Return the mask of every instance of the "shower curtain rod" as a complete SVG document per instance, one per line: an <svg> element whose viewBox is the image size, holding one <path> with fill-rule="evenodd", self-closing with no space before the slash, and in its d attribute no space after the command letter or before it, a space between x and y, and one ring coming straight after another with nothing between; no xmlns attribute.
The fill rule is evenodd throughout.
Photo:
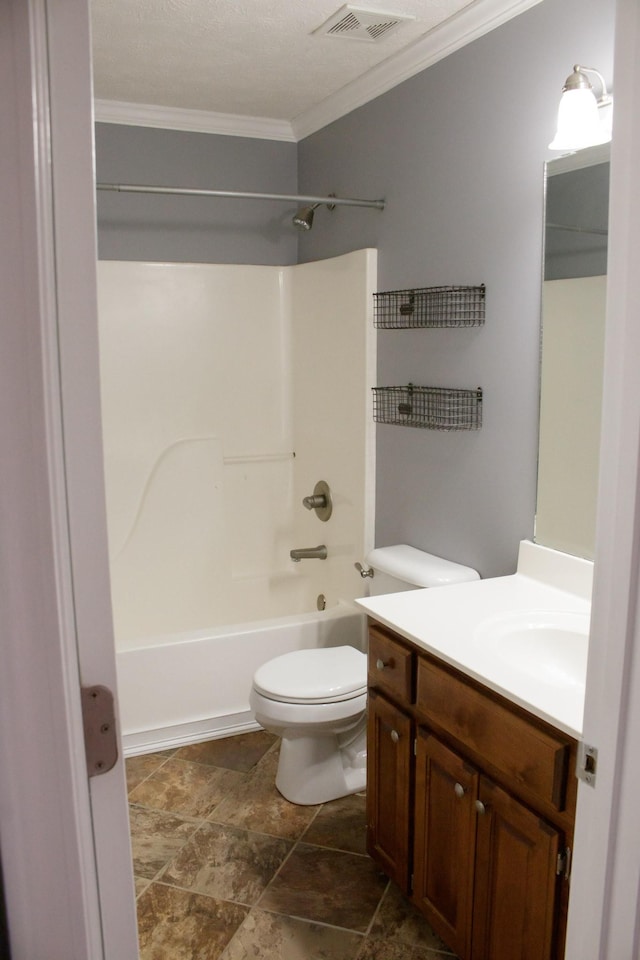
<svg viewBox="0 0 640 960"><path fill-rule="evenodd" d="M186 196L213 197L237 199L253 199L302 203L316 203L321 204L366 207L383 210L385 206L385 200L369 200L328 196L294 195L229 191L160 186L96 183L96 190L130 193L166 194Z"/></svg>

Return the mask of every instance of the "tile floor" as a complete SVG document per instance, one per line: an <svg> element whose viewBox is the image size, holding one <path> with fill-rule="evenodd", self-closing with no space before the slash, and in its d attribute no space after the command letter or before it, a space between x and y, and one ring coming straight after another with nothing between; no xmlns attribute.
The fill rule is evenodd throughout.
<svg viewBox="0 0 640 960"><path fill-rule="evenodd" d="M365 852L365 798L353 796L312 807L293 806L281 797L274 786L278 741L263 731L128 759L127 770L141 960L442 960L452 960L453 955L391 882L378 870Z"/></svg>

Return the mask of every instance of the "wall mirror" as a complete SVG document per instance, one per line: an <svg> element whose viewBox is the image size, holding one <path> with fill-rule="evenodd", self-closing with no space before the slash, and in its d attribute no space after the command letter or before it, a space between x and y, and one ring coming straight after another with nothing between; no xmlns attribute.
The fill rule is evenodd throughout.
<svg viewBox="0 0 640 960"><path fill-rule="evenodd" d="M548 161L545 166L544 268L543 276L540 421L535 539L540 544L591 560L594 555L602 390L606 286L609 179L609 144Z"/></svg>

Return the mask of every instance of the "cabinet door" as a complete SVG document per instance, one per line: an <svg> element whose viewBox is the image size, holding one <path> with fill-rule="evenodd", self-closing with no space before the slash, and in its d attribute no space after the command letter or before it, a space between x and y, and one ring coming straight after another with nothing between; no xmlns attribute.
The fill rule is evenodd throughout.
<svg viewBox="0 0 640 960"><path fill-rule="evenodd" d="M509 795L483 777L480 782L476 840L476 867L472 953L473 960L550 960L554 955L554 923L557 883L556 870L559 845L559 833Z"/></svg>
<svg viewBox="0 0 640 960"><path fill-rule="evenodd" d="M368 715L367 776L367 841L369 854L399 886L403 892L408 893L409 883L409 828L411 772L411 721L409 717L379 694L370 690Z"/></svg>
<svg viewBox="0 0 640 960"><path fill-rule="evenodd" d="M476 817L475 803L478 791L479 774L459 756L426 730L418 728L416 762L416 807L414 853L413 899L433 927L462 960L470 956L471 923Z"/></svg>

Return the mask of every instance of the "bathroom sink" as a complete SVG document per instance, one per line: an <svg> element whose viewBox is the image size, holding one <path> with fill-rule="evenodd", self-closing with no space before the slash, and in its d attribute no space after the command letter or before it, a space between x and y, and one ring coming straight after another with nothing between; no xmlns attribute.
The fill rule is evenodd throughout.
<svg viewBox="0 0 640 960"><path fill-rule="evenodd" d="M543 683L558 687L584 687L587 662L589 623L589 616L583 613L533 610L501 615L484 621L478 626L474 637L475 641L482 644L487 654L499 660L506 666Z"/></svg>

